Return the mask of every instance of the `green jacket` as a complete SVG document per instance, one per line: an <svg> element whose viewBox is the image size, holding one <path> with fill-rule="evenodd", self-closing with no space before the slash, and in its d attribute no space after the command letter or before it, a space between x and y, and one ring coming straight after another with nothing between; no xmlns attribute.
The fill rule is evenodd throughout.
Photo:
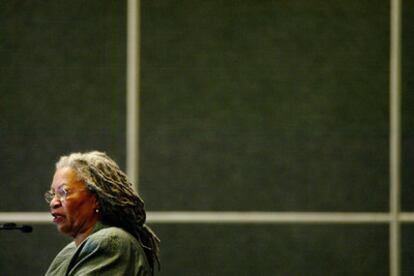
<svg viewBox="0 0 414 276"><path fill-rule="evenodd" d="M114 275L151 275L151 270L142 247L132 235L120 228L106 226L100 223L96 223L93 231L77 248L74 242L70 243L59 252L49 267L45 275L50 276L100 275L116 276Z"/></svg>

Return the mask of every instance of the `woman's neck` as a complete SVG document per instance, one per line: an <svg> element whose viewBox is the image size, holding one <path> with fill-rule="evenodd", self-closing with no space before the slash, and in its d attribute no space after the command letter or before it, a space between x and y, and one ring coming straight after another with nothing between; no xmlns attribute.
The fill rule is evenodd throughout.
<svg viewBox="0 0 414 276"><path fill-rule="evenodd" d="M99 222L96 220L87 227L83 230L77 233L75 237L74 235L74 241L76 246L79 246L93 231L97 222Z"/></svg>

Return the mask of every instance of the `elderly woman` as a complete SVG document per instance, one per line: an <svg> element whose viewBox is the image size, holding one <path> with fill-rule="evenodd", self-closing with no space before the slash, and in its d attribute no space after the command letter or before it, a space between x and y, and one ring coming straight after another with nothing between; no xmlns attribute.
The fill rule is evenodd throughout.
<svg viewBox="0 0 414 276"><path fill-rule="evenodd" d="M154 263L158 263L159 246L159 240L149 227L145 225L146 215L143 201L133 190L131 184L115 162L104 153L94 151L85 153L75 153L60 158L56 165L56 169L50 191L45 193L45 199L49 203L53 220L59 232L71 236L74 240L63 248L55 258L47 271L45 275L154 275Z"/></svg>

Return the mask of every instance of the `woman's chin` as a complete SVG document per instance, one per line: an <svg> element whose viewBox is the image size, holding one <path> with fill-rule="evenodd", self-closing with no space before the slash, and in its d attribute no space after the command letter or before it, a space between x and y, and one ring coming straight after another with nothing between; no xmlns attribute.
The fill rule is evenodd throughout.
<svg viewBox="0 0 414 276"><path fill-rule="evenodd" d="M69 231L68 226L63 223L58 223L60 224L56 224L57 228L58 231L63 234L68 235Z"/></svg>

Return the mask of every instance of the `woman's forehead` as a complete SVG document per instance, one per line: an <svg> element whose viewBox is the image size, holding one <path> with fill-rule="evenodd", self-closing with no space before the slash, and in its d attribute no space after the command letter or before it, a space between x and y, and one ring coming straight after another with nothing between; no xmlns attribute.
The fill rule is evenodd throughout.
<svg viewBox="0 0 414 276"><path fill-rule="evenodd" d="M51 187L56 188L57 188L63 185L70 186L70 187L77 186L81 186L83 185L82 181L79 181L77 174L75 170L69 167L65 167L63 168L57 169L54 175L53 180Z"/></svg>

